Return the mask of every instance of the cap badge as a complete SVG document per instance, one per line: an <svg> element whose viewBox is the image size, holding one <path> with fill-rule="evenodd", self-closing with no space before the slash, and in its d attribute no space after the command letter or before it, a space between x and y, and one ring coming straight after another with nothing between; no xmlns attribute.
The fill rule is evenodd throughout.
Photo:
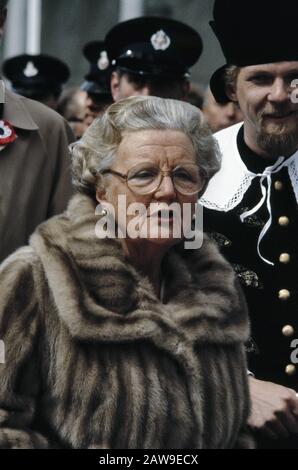
<svg viewBox="0 0 298 470"><path fill-rule="evenodd" d="M28 78L34 77L39 74L37 73L39 72L37 68L34 65L32 61L28 62L24 70L23 69L23 74Z"/></svg>
<svg viewBox="0 0 298 470"><path fill-rule="evenodd" d="M106 51L102 51L100 54L100 57L97 63L99 69L102 70L106 70L109 66L109 61L108 56Z"/></svg>
<svg viewBox="0 0 298 470"><path fill-rule="evenodd" d="M169 37L163 30L160 30L151 36L151 43L154 49L157 50L162 50L164 51L170 46L171 42L170 38Z"/></svg>

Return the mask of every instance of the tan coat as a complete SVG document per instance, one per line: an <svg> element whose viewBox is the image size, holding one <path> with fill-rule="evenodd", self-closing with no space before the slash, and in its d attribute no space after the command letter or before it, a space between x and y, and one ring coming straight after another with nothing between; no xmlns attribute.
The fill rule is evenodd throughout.
<svg viewBox="0 0 298 470"><path fill-rule="evenodd" d="M86 196L77 195L72 199L68 212L42 224L31 238L31 246L19 250L1 265L0 272L0 337L5 341L6 363L0 366L0 447L33 448L57 446L75 448L226 448L251 445L243 433L249 410L249 404L244 343L248 335L247 311L240 294L235 287L234 274L213 243L206 239L201 249L194 251L178 246L171 250L166 258L163 271L164 287L163 303L156 297L152 285L126 261L119 240L98 240L95 236L95 203Z"/></svg>
<svg viewBox="0 0 298 470"><path fill-rule="evenodd" d="M39 224L48 218L65 210L71 194L71 188L70 167L67 146L74 138L69 127L61 116L37 102L27 99L6 91L3 118L11 123L17 132L18 137L16 141L8 145L0 151L0 260L2 260L17 248L28 243L29 236Z"/></svg>

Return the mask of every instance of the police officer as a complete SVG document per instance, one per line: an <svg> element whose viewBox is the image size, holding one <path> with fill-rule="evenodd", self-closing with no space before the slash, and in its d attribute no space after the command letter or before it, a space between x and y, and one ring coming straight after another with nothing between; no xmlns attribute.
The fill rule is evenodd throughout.
<svg viewBox="0 0 298 470"><path fill-rule="evenodd" d="M107 35L105 41L108 54L112 63L113 69L111 77L111 91L115 101L134 95L153 95L161 97L188 100L190 69L198 60L202 51L202 41L199 34L189 26L171 19L156 17L141 17L117 24Z"/></svg>
<svg viewBox="0 0 298 470"><path fill-rule="evenodd" d="M94 119L102 114L105 110L113 101L110 89L110 81L111 71L110 62L103 41L92 41L85 45L83 51L84 56L88 60L90 67L88 73L86 74L84 83L81 85L81 89L87 93L87 113L86 122L89 126Z"/></svg>
<svg viewBox="0 0 298 470"><path fill-rule="evenodd" d="M201 201L204 206L204 228L208 230L221 247L224 254L233 265L244 288L250 311L252 336L248 348L249 367L254 376L250 376L250 388L252 400L252 410L249 424L256 433L260 447L298 448L298 373L297 356L298 318L298 210L298 101L294 86L298 77L297 19L298 15L298 4L289 0L280 1L273 6L269 0L251 0L244 5L237 0L216 0L214 8L214 18L211 25L221 45L228 64L216 71L211 80L211 89L217 101L222 103L232 100L238 103L244 116L244 122L223 130L216 135L223 157L221 170L213 177Z"/></svg>
<svg viewBox="0 0 298 470"><path fill-rule="evenodd" d="M44 54L35 55L23 54L5 60L3 64L3 74L12 84L12 90L16 93L31 99L41 102L51 108L56 109L59 97L62 91L62 86L66 83L70 76L70 71L67 65L58 59Z"/></svg>

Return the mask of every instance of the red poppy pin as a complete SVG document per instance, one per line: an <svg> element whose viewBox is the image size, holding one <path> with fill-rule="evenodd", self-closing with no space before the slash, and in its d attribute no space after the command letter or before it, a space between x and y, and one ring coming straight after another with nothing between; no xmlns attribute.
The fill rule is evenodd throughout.
<svg viewBox="0 0 298 470"><path fill-rule="evenodd" d="M9 122L4 120L0 120L0 146L5 146L10 143L15 141L17 137L15 130Z"/></svg>

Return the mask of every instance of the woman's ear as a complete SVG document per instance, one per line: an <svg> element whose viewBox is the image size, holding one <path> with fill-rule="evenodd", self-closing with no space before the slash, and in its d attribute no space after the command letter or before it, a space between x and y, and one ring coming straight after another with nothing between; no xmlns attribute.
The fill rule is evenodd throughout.
<svg viewBox="0 0 298 470"><path fill-rule="evenodd" d="M96 200L100 203L107 200L106 182L103 175L99 173L97 176L95 185L96 195Z"/></svg>
<svg viewBox="0 0 298 470"><path fill-rule="evenodd" d="M106 192L105 190L101 189L97 189L96 192L96 199L98 203L103 203L101 202L107 201Z"/></svg>

